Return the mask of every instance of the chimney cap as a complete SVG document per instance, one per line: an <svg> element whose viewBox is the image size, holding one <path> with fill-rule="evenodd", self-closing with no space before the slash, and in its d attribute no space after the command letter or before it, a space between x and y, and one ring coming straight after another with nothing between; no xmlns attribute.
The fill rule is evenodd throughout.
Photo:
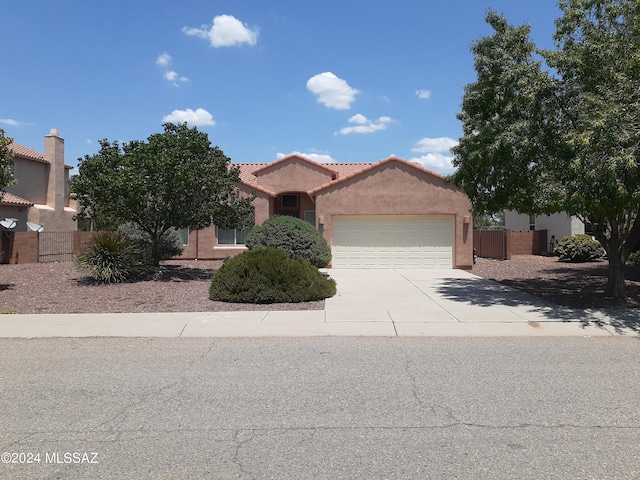
<svg viewBox="0 0 640 480"><path fill-rule="evenodd" d="M49 135L52 136L60 136L59 133L58 129L54 128L51 128Z"/></svg>

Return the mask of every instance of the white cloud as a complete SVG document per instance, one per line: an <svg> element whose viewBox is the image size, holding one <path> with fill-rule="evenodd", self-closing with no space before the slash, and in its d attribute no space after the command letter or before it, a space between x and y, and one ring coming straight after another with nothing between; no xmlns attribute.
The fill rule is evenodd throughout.
<svg viewBox="0 0 640 480"><path fill-rule="evenodd" d="M187 77L180 75L174 70L164 70L163 77L170 82L176 87L179 87L179 82L184 83L190 81ZM172 62L172 57L166 52L162 53L164 54L159 55L155 62L157 66L164 67L168 67Z"/></svg>
<svg viewBox="0 0 640 480"><path fill-rule="evenodd" d="M216 124L211 114L204 109L199 108L194 111L193 109L177 110L172 111L171 114L164 116L162 120L164 124L167 122L174 123L187 123L191 126L212 126Z"/></svg>
<svg viewBox="0 0 640 480"><path fill-rule="evenodd" d="M359 124L363 125L368 123L368 120L364 115L360 114L356 114L349 119L348 122L353 123Z"/></svg>
<svg viewBox="0 0 640 480"><path fill-rule="evenodd" d="M440 153L431 153L429 154L412 158L408 161L420 163L423 167L441 174L446 175L453 173L454 169L452 162L453 157L448 156Z"/></svg>
<svg viewBox="0 0 640 480"><path fill-rule="evenodd" d="M416 91L416 95L421 99L425 99L425 100L429 99L431 95L431 91L422 89Z"/></svg>
<svg viewBox="0 0 640 480"><path fill-rule="evenodd" d="M159 55L157 59L156 60L156 65L163 67L169 66L171 64L172 58L167 52L162 53L164 54Z"/></svg>
<svg viewBox="0 0 640 480"><path fill-rule="evenodd" d="M3 124L14 126L20 126L26 124L26 122L23 122L12 119L0 119L0 123Z"/></svg>
<svg viewBox="0 0 640 480"><path fill-rule="evenodd" d="M308 90L318 96L317 101L325 105L326 107L341 110L349 109L359 91L349 86L345 80L339 78L334 74L330 72L323 72L312 77L308 80L306 85Z"/></svg>
<svg viewBox="0 0 640 480"><path fill-rule="evenodd" d="M425 137L417 142L415 147L411 151L415 153L449 152L449 150L458 144L458 141L448 137L444 137L432 138Z"/></svg>
<svg viewBox="0 0 640 480"><path fill-rule="evenodd" d="M279 159L291 155L299 155L310 159L320 163L334 163L337 161L328 154L312 153L303 153L296 151L294 151L288 154L281 153L277 153L277 158Z"/></svg>
<svg viewBox="0 0 640 480"><path fill-rule="evenodd" d="M458 144L457 140L447 137L430 138L426 137L416 143L416 147L412 148L412 152L425 154L419 157L411 158L410 161L417 162L426 168L437 172L446 175L453 173L454 169L452 164L453 156L449 154L450 149Z"/></svg>
<svg viewBox="0 0 640 480"><path fill-rule="evenodd" d="M208 40L214 48L238 45L245 43L251 45L255 45L257 41L258 29L252 30L245 25L241 21L230 15L221 15L214 17L212 26L204 25L200 28L190 28L185 26L182 30L185 34L202 38Z"/></svg>
<svg viewBox="0 0 640 480"><path fill-rule="evenodd" d="M370 133L386 129L393 120L387 116L382 116L375 120L370 120L362 114L357 114L348 119L349 123L357 124L355 126L345 127L335 133L345 135L354 133L363 134Z"/></svg>
<svg viewBox="0 0 640 480"><path fill-rule="evenodd" d="M173 83L174 86L179 87L179 86L178 82L185 83L183 82L188 82L190 80L188 78L184 76L180 76L177 72L173 71L166 71L164 75L164 78Z"/></svg>

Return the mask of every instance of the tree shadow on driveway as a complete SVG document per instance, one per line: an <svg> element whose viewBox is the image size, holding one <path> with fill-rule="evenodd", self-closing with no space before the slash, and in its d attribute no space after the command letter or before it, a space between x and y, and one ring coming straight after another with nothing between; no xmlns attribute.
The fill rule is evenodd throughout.
<svg viewBox="0 0 640 480"><path fill-rule="evenodd" d="M538 295L532 292L545 292L555 288L556 293L563 294L569 294L576 285L563 285L559 282L553 287L548 280L544 285L541 279L512 280L500 282L480 278L458 279L453 278L442 280L436 288L436 292L444 298L448 300L465 303L482 307L488 307L497 305L515 308L524 308L542 315L550 321L571 322L579 321L583 327L596 326L603 328L610 326L618 333L622 333L624 329L629 329L640 335L640 310L633 308L578 308L560 305L550 300L543 295ZM526 285L526 289L516 287Z"/></svg>

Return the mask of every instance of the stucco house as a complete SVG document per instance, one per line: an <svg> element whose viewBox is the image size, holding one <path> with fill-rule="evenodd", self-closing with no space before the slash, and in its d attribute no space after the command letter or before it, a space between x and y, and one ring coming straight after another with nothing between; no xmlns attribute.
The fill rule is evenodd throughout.
<svg viewBox="0 0 640 480"><path fill-rule="evenodd" d="M320 230L331 247L333 268L473 268L473 242L470 201L462 191L445 181L444 177L421 166L393 156L374 163L319 163L299 155L290 155L270 163L238 164L241 172L241 182L237 188L246 195L254 194L255 225L274 215L291 215L310 222ZM203 230L189 232L188 239L183 258L220 259L242 252L247 231L219 229L215 226Z"/></svg>
<svg viewBox="0 0 640 480"><path fill-rule="evenodd" d="M565 212L562 212L550 215L535 215L521 214L514 211L505 211L505 228L512 230L547 230L547 242L555 247L559 241L568 236L585 233L585 225L580 219Z"/></svg>
<svg viewBox="0 0 640 480"><path fill-rule="evenodd" d="M77 231L77 224L72 218L76 213L74 206L70 204L68 187L69 173L73 167L64 164L64 140L55 129L51 129L50 133L44 137L44 154L14 142L8 146L14 153L13 173L16 184L6 188L6 192L0 202L0 218L17 218L15 227L11 229L18 232L27 231L27 221L44 226L45 230L50 232Z"/></svg>

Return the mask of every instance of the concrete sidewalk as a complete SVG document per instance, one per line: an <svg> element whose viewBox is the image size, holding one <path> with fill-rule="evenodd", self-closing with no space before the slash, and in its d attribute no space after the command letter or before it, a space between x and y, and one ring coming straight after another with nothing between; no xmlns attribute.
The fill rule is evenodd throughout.
<svg viewBox="0 0 640 480"><path fill-rule="evenodd" d="M338 294L326 301L324 310L298 311L260 311L173 313L0 315L0 337L82 337L105 336L128 337L272 337L325 336L461 336L493 337L498 336L640 336L640 312L633 310L574 310L559 307L460 270L329 270L330 275L338 282Z"/></svg>

